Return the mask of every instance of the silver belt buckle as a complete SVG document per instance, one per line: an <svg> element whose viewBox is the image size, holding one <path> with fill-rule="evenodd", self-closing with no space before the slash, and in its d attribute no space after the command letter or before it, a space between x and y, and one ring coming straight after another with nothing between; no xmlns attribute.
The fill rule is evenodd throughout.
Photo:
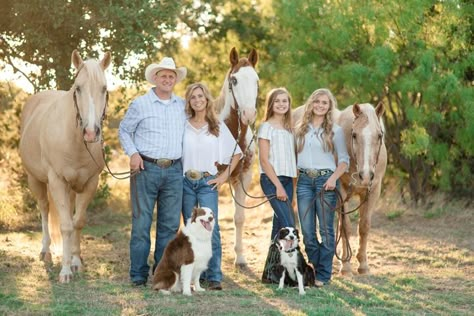
<svg viewBox="0 0 474 316"><path fill-rule="evenodd" d="M319 171L316 169L306 169L305 171L308 176L312 178L315 178L319 176Z"/></svg>
<svg viewBox="0 0 474 316"><path fill-rule="evenodd" d="M186 175L189 179L194 180L200 180L202 177L202 173L200 171L194 170L188 170L186 173Z"/></svg>
<svg viewBox="0 0 474 316"><path fill-rule="evenodd" d="M167 168L171 166L173 161L174 160L169 159L162 158L158 159L157 158L156 163L157 165L162 168Z"/></svg>

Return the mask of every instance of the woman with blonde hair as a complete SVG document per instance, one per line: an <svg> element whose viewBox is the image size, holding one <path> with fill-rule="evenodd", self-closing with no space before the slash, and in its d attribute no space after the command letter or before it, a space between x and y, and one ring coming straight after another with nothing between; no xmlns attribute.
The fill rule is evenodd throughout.
<svg viewBox="0 0 474 316"><path fill-rule="evenodd" d="M210 208L214 212L215 224L212 239L212 256L207 270L201 275L202 279L208 283L208 290L221 290L222 273L221 269L222 251L220 233L218 222L218 194L217 187L225 183L242 156L242 152L226 125L218 120L215 110L213 99L206 85L202 83L195 83L188 86L185 95L185 111L189 117L186 122L183 140L183 169L184 173L183 196L183 217L185 224L191 216L193 208L197 206ZM217 164L228 165L226 169L218 175Z"/></svg>
<svg viewBox="0 0 474 316"><path fill-rule="evenodd" d="M316 272L315 286L321 287L330 281L332 272L332 263L335 252L334 209L336 205L336 197L335 187L339 186L338 179L348 170L349 158L342 128L333 122L333 113L337 106L337 102L330 90L326 89L318 89L312 93L304 105L304 114L296 129L297 157L299 174L296 188L298 207L298 213L303 235L303 239L306 253ZM318 219L321 241L317 238L316 229L316 218ZM320 194L324 195L324 205L321 205Z"/></svg>

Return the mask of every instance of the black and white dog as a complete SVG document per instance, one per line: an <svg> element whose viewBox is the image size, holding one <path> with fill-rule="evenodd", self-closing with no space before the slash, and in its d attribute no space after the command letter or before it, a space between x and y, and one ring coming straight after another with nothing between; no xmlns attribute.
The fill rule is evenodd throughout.
<svg viewBox="0 0 474 316"><path fill-rule="evenodd" d="M288 276L293 282L287 279L287 284L297 283L300 296L305 294L304 286L314 286L315 280L315 276L313 268L309 265L307 263L299 247L299 233L297 229L292 227L285 227L279 231L277 239L277 244L280 250L280 265L278 271L279 274L281 274L278 289L283 289L285 281L285 277Z"/></svg>

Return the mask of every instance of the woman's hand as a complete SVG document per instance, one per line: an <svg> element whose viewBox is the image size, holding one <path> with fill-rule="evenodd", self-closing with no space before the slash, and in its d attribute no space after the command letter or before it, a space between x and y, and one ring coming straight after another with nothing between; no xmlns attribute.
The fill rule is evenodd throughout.
<svg viewBox="0 0 474 316"><path fill-rule="evenodd" d="M336 185L336 183L337 179L332 175L331 175L323 186L326 191L331 191L335 189Z"/></svg>
<svg viewBox="0 0 474 316"><path fill-rule="evenodd" d="M212 187L212 191L213 190L217 188L221 185L225 183L227 181L228 177L226 173L227 172L223 172L217 177L208 181L207 184L210 185L215 185Z"/></svg>

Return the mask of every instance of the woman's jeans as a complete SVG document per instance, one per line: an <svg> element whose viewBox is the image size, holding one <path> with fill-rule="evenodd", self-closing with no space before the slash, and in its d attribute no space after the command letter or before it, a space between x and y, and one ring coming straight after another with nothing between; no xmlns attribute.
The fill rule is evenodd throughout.
<svg viewBox="0 0 474 316"><path fill-rule="evenodd" d="M212 189L213 185L207 185L208 181L215 178L215 176L211 176L207 177L204 177L198 180L192 180L184 176L182 209L184 224L191 217L193 208L197 206L210 208L213 212L215 221L215 225L212 235L212 256L209 262L208 268L201 276L201 278L210 282L212 281L221 282L222 280L222 273L221 269L222 253L220 230L218 223L218 189Z"/></svg>
<svg viewBox="0 0 474 316"><path fill-rule="evenodd" d="M325 205L321 206L320 193L324 184L332 173L314 178L310 177L304 173L300 173L297 183L297 197L299 218L302 230L305 248L309 261L313 264L316 274L316 279L325 283L331 279L333 259L335 253L334 210L336 206L336 195L335 191L326 191L324 194ZM319 229L322 240L318 240L316 232L316 217L319 224Z"/></svg>
<svg viewBox="0 0 474 316"><path fill-rule="evenodd" d="M278 234L279 230L284 227L295 227L294 215L293 210L291 206L293 198L293 178L285 176L277 176L283 186L288 197L287 201L283 201L279 200L275 197L270 199L270 203L274 211L272 227L271 237L272 241L277 233ZM276 187L271 181L266 174L262 173L260 176L260 182L262 190L267 197L276 196Z"/></svg>
<svg viewBox="0 0 474 316"><path fill-rule="evenodd" d="M130 188L132 208L132 226L130 244L130 277L132 282L139 281L146 281L149 275L148 257L150 252L150 232L155 204L157 204L156 238L155 245L153 272L158 264L169 241L174 238L179 228L180 220L180 215L183 187L182 164L180 160L167 168L162 168L151 162L144 161L144 165L145 169L133 177L130 182Z"/></svg>

